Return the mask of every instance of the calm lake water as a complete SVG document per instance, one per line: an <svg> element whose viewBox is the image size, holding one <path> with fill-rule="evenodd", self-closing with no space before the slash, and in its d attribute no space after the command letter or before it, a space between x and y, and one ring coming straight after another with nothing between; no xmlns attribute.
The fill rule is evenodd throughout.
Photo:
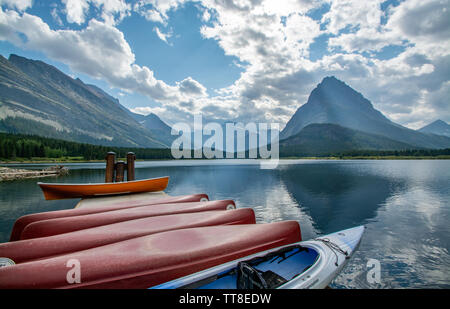
<svg viewBox="0 0 450 309"><path fill-rule="evenodd" d="M261 169L257 162L247 161L180 161L137 162L136 179L164 176L171 176L166 192L171 195L180 195L198 193L207 193L211 199L234 199L239 207L252 207L255 211L258 223L286 220L297 220L301 225L303 240L359 225L366 225L366 231L359 248L343 271L331 284L331 288L450 288L450 161L440 160L394 161L345 160L341 161L315 160L282 160L275 170ZM79 200L45 201L35 179L0 183L0 241L8 241L13 222L20 216L36 212L72 208ZM65 164L70 170L70 175L59 178L45 178L44 182L103 182L105 164ZM372 267L368 262L372 259L378 260L381 268L381 283L368 283L367 276ZM21 168L43 169L42 165L20 165Z"/></svg>

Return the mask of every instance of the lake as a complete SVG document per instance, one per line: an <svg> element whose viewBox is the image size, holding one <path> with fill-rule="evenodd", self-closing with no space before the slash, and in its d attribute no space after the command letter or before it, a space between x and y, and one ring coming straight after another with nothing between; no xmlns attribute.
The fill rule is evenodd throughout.
<svg viewBox="0 0 450 309"><path fill-rule="evenodd" d="M304 240L358 225L366 225L366 230L359 248L343 271L331 284L331 288L450 288L450 160L282 160L276 169L261 169L257 161L243 160L187 160L181 161L136 162L136 179L170 176L170 182L166 192L171 195L181 195L197 193L207 193L211 199L234 199L239 207L250 207L254 209L259 223L287 220L297 220L300 224ZM45 201L36 179L0 183L0 242L8 241L13 222L22 215L44 211L72 208L79 200ZM70 170L70 175L59 178L45 178L38 181L53 182L104 182L104 163L84 163L80 164L65 164ZM373 260L379 261L380 283L367 280ZM42 169L46 164L16 165L22 168Z"/></svg>

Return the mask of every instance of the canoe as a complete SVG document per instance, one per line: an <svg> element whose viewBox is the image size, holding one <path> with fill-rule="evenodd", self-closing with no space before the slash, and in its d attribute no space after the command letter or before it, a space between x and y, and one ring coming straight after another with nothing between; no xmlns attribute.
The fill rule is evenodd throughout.
<svg viewBox="0 0 450 309"><path fill-rule="evenodd" d="M161 289L187 288L194 289L271 289L275 288L286 289L325 288L338 275L358 246L364 231L363 225L307 241L303 241L269 250L242 258L158 285L152 288Z"/></svg>
<svg viewBox="0 0 450 309"><path fill-rule="evenodd" d="M0 268L0 289L53 288L145 288L178 278L259 252L284 245L295 243L301 240L300 228L297 221L283 221L273 223L259 224L225 225L191 228L164 232L123 241L108 245L45 259Z"/></svg>
<svg viewBox="0 0 450 309"><path fill-rule="evenodd" d="M65 254L97 247L134 238L178 229L218 225L255 224L255 214L252 208L243 208L226 211L214 211L169 215L145 218L133 220L86 229L78 231L51 236L17 241L13 242L0 243L0 257L6 257L18 264L38 259L46 258L58 255Z"/></svg>
<svg viewBox="0 0 450 309"><path fill-rule="evenodd" d="M161 204L166 204L206 201L209 199L207 194L192 194L194 195L173 196L169 196L161 198L157 198L148 200L131 200L124 202L112 203L98 207L93 207L79 208L63 210L44 212L26 215L21 217L16 220L13 226L10 238L10 241L15 241L20 239L20 236L26 226L34 222L43 220L92 214L97 213L137 207Z"/></svg>
<svg viewBox="0 0 450 309"><path fill-rule="evenodd" d="M142 218L160 216L165 215L219 210L236 209L234 201L230 200L218 200L216 201L182 203L164 204L136 207L92 214L67 217L44 220L34 222L27 225L22 232L20 236L20 240L49 236L76 231L84 229Z"/></svg>
<svg viewBox="0 0 450 309"><path fill-rule="evenodd" d="M169 177L159 177L161 178L156 178L123 182L109 183L72 184L68 183L46 183L38 182L38 184L41 188L44 194L46 200L64 199L71 198L83 198L97 196L111 195L144 192L149 192L162 191L168 186Z"/></svg>

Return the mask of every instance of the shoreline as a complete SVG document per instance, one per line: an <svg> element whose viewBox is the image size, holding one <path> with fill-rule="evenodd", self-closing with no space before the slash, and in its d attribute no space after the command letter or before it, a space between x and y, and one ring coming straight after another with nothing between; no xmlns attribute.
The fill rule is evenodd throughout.
<svg viewBox="0 0 450 309"><path fill-rule="evenodd" d="M295 157L297 156L279 158L279 160L450 160L450 155L442 155L438 156L345 156L339 157L335 156L325 157L318 157L314 156L306 157ZM56 159L26 159L22 160L12 160L0 161L0 164L5 164L9 165L16 164L53 164L57 165L65 163L104 163L106 160L82 160L64 159L60 160ZM204 158L198 159L193 158L191 159L169 159L166 158L162 159L136 159L136 162L145 162L181 160L227 160L224 158L212 159L208 159ZM117 158L120 160L127 160L124 158ZM248 159L247 157L242 159Z"/></svg>
<svg viewBox="0 0 450 309"><path fill-rule="evenodd" d="M68 174L68 170L61 165L51 166L51 167L39 170L35 170L19 169L4 167L0 167L0 182L27 179L33 178L52 177L56 177Z"/></svg>

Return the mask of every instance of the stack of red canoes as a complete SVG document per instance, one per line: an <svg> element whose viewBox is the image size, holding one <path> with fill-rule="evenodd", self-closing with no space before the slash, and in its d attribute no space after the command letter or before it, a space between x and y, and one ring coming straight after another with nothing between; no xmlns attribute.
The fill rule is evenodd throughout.
<svg viewBox="0 0 450 309"><path fill-rule="evenodd" d="M300 241L301 237L300 228L296 221L288 221L264 224L256 224L255 215L251 208L237 208L233 200L202 201L209 199L204 193L194 195L163 197L146 201L113 203L99 207L90 207L40 213L23 216L16 221L12 230L10 242L0 243L0 258L6 258L14 261L15 265L0 267L0 289L9 288L146 288L220 264L265 250Z"/></svg>

